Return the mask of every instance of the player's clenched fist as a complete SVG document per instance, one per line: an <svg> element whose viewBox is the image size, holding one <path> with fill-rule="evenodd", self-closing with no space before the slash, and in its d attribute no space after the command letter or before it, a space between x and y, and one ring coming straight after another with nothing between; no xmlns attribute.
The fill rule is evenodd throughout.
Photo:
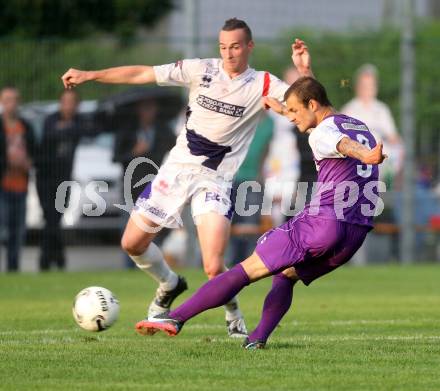
<svg viewBox="0 0 440 391"><path fill-rule="evenodd" d="M387 157L387 155L383 154L383 144L382 142L378 142L376 146L365 154L365 156L362 160L363 163L368 164L381 164Z"/></svg>
<svg viewBox="0 0 440 391"><path fill-rule="evenodd" d="M75 69L71 68L62 76L62 80L65 88L71 88L76 86L89 80L88 77L88 72Z"/></svg>

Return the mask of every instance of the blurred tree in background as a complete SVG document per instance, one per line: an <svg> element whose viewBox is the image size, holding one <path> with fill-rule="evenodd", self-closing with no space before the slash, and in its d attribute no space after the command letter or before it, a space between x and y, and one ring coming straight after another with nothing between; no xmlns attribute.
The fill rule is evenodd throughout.
<svg viewBox="0 0 440 391"><path fill-rule="evenodd" d="M43 38L54 37L77 38L98 31L110 32L125 39L133 37L138 27L152 27L166 14L173 8L173 0L42 0L9 0L2 2L0 9L0 36L17 36L23 38Z"/></svg>
<svg viewBox="0 0 440 391"><path fill-rule="evenodd" d="M169 12L173 9L173 0L10 0L2 2L0 9L0 49L3 54L0 58L0 85L11 84L15 85L21 90L23 101L56 99L63 88L59 77L70 67L92 69L137 63L160 62L167 56L168 50L162 41L136 39L142 30L152 28ZM87 85L80 90L84 97L90 99L101 97L118 89L108 85L99 87Z"/></svg>

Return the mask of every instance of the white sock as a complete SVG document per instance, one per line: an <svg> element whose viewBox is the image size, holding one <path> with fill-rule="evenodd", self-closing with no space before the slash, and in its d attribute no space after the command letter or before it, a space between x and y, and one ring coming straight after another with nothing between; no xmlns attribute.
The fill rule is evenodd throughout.
<svg viewBox="0 0 440 391"><path fill-rule="evenodd" d="M242 314L238 306L238 301L236 297L234 297L226 304L224 306L226 312L225 315L227 321L231 321L240 318L242 318Z"/></svg>
<svg viewBox="0 0 440 391"><path fill-rule="evenodd" d="M155 280L159 282L160 288L166 291L172 290L176 287L178 280L178 275L171 270L166 262L160 249L154 243L150 243L147 249L143 254L135 256L133 255L129 255L132 260L136 263L137 267L154 278Z"/></svg>

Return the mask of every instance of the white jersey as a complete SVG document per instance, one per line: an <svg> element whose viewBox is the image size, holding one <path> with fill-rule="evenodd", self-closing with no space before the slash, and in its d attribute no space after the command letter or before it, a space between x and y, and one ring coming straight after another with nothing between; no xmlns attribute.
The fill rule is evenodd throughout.
<svg viewBox="0 0 440 391"><path fill-rule="evenodd" d="M167 163L190 164L201 165L216 171L218 175L232 179L245 157L263 110L261 99L264 94L282 101L288 85L274 76L262 71L257 71L249 67L246 71L233 79L224 71L221 59L191 59L154 67L157 84L165 86L184 86L189 88L189 99L187 111L187 120L177 139L176 146L171 150Z"/></svg>

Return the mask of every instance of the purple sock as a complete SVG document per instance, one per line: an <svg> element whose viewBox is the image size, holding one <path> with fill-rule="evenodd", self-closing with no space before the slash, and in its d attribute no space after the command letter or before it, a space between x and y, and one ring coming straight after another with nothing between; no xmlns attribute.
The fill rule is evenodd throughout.
<svg viewBox="0 0 440 391"><path fill-rule="evenodd" d="M279 322L291 306L293 294L293 288L295 281L287 277L284 274L280 273L273 277L272 287L265 300L263 308L261 320L256 328L249 336L249 340L252 341L259 340L266 341Z"/></svg>
<svg viewBox="0 0 440 391"><path fill-rule="evenodd" d="M169 313L170 317L184 322L198 314L208 309L218 307L225 304L231 300L239 291L250 283L249 279L242 266L239 264L229 270L217 276L203 285L194 295L174 310Z"/></svg>

